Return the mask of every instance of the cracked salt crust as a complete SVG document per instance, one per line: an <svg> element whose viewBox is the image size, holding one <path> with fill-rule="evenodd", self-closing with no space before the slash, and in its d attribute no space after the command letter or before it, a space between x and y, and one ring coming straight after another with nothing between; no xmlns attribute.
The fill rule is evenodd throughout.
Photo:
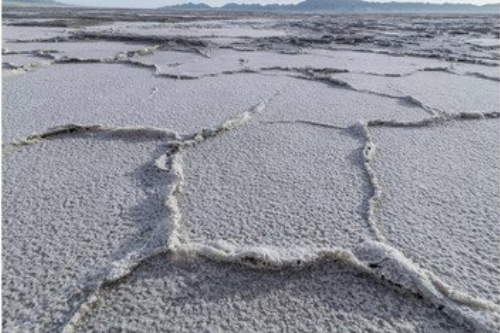
<svg viewBox="0 0 500 333"><path fill-rule="evenodd" d="M2 55L2 65L4 69L18 68L19 67L27 66L43 61L47 61L47 59L45 58L39 57L35 55L27 54L21 54L17 55Z"/></svg>
<svg viewBox="0 0 500 333"><path fill-rule="evenodd" d="M39 132L51 127L71 123L116 125L121 126L138 124L155 127L166 127L182 133L193 133L204 127L214 125L245 111L251 106L281 90L283 83L280 79L256 75L230 75L218 78L208 78L192 81L183 81L171 80L154 76L150 70L123 65L95 64L69 64L40 69L25 75L6 78L3 88L3 128L4 142ZM72 77L72 80L60 80L61 77Z"/></svg>
<svg viewBox="0 0 500 333"><path fill-rule="evenodd" d="M328 129L299 125L274 125L254 124L239 128L235 131L207 141L187 151L184 163L185 185L181 207L187 227L186 234L194 242L205 242L221 239L249 245L269 245L281 247L301 247L318 248L328 246L348 247L364 238L371 238L370 231L364 219L365 205L369 184L362 168L361 141L347 132L338 132Z"/></svg>
<svg viewBox="0 0 500 333"><path fill-rule="evenodd" d="M469 39L468 38L467 43L472 45L481 47L492 48L496 49L500 48L500 42L498 38L494 38L490 37L491 38L475 38Z"/></svg>
<svg viewBox="0 0 500 333"><path fill-rule="evenodd" d="M198 60L203 57L201 54L191 52L169 51L162 51L158 50L152 54L147 55L139 57L134 57L133 60L137 61L144 64L157 66L158 73L172 73L171 68L179 66L187 63L191 63Z"/></svg>
<svg viewBox="0 0 500 333"><path fill-rule="evenodd" d="M377 215L378 225L387 236L390 243L399 248L407 255L425 267L435 272L447 282L465 291L493 300L497 299L500 289L497 277L500 269L498 247L500 231L498 223L500 217L498 209L499 194L498 171L499 141L498 120L453 122L422 128L376 128L370 129L378 149L375 157L374 168L378 175L385 195Z"/></svg>
<svg viewBox="0 0 500 333"><path fill-rule="evenodd" d="M403 97L408 94L403 91L399 90L391 84L394 80L392 78L385 76L372 75L368 76L366 74L358 73L338 73L331 77L345 82L357 90L364 91L370 91L379 94L384 94L397 97Z"/></svg>
<svg viewBox="0 0 500 333"><path fill-rule="evenodd" d="M258 119L263 121L286 120L293 120L297 119L329 123L341 126L349 126L362 120L377 119L408 121L420 120L429 116L427 111L406 101L362 93L341 88L333 88L327 83L296 79L288 79L293 80L282 93L269 105L268 110Z"/></svg>
<svg viewBox="0 0 500 333"><path fill-rule="evenodd" d="M2 41L13 42L20 40L30 40L43 39L57 37L67 37L71 31L75 31L74 29L62 28L36 27L28 27L12 26L2 25Z"/></svg>
<svg viewBox="0 0 500 333"><path fill-rule="evenodd" d="M462 75L457 75L440 71L425 71L402 77L386 78L376 78L372 80L368 80L362 76L357 74L340 74L336 76L345 81L352 84L355 88L368 90L384 94L409 95L429 106L446 113L475 112L494 112L500 110L500 102L498 98L498 92L499 86L498 82L481 78Z"/></svg>
<svg viewBox="0 0 500 333"><path fill-rule="evenodd" d="M259 51L240 52L232 50L221 49L208 52L211 58L194 58L184 62L175 68L170 70L171 73L196 76L200 75L217 74L229 70L235 70L243 67L257 71L266 68L278 67L283 68L335 68L341 70L382 74L407 74L419 69L431 66L435 67L447 65L444 61L417 58L395 57L381 54L365 53L346 51L309 51L303 54L283 54L271 52ZM158 58L159 65L163 65L163 60Z"/></svg>
<svg viewBox="0 0 500 333"><path fill-rule="evenodd" d="M383 54L365 52L320 50L310 50L309 54L330 59L335 68L343 68L351 71L381 74L407 74L413 72L418 69L428 67L436 67L445 66L447 62L440 60L406 56L394 56Z"/></svg>
<svg viewBox="0 0 500 333"><path fill-rule="evenodd" d="M456 64L453 66L455 71L462 74L472 74L477 73L496 80L500 82L500 67L496 66L483 66L468 64Z"/></svg>
<svg viewBox="0 0 500 333"><path fill-rule="evenodd" d="M331 263L300 271L290 271L268 272L249 270L237 265L215 263L203 260L197 260L182 264L170 256L158 256L143 265L123 284L107 288L103 291L102 302L75 332L129 331L176 332L211 331L282 331L292 329L297 332L344 332L343 328L348 327L359 331L384 332L413 332L418 331L441 332L468 332L444 316L439 311L411 295L400 294L338 263Z"/></svg>
<svg viewBox="0 0 500 333"><path fill-rule="evenodd" d="M151 23L121 26L117 25L113 26L116 32L125 33L130 33L151 36L178 36L201 37L249 37L253 38L279 36L285 36L286 32L273 29L257 28L253 28L250 26L229 25L224 23L214 26L206 25L204 21L203 24L198 26L191 24L178 24L174 25L170 24L163 24Z"/></svg>
<svg viewBox="0 0 500 333"><path fill-rule="evenodd" d="M494 251L498 213L490 202L497 201L498 121L463 112L480 111L487 118L498 117L498 68L470 64L498 59L496 53L478 44L473 52L462 47L473 36L421 38L404 29L415 29L415 22L372 20L368 24L385 29L400 29L385 42L402 41L401 54L449 58L467 51L466 65L425 58L387 56L370 44L361 46L366 52L313 49L314 33L298 33L306 43L299 47L286 38L268 36L301 29L309 24L326 28L353 23L349 17L331 22L316 16L311 23L306 20L255 20L172 24L175 30L183 25L197 34L212 31L227 36L255 33L256 39L213 36L199 40L185 39L150 50L153 54L136 53L111 61L122 65L69 65L56 61L47 70L27 66L24 77L7 78L3 88L8 104L3 116L7 141L36 132L40 135L4 146L7 180L7 223L16 226L3 233L16 240L7 250L9 255L7 298L9 306L4 327L10 330L82 331L129 330L198 330L202 325L214 330L263 330L261 318L266 317L265 328L328 331L349 326L377 332L456 331L498 332L498 256ZM162 24L121 23L84 30L100 31L98 56L109 54L104 45L126 45L109 41L121 37L116 28L133 33L167 35L171 32ZM67 29L8 27L12 35L33 32L24 39L67 37ZM442 211L414 206L412 200L435 196ZM42 47L57 45L63 53L82 43L40 43ZM310 54L287 55L258 51L266 48ZM123 214L123 206L141 200L133 214ZM56 271L58 280L50 276L50 291L36 287ZM351 71L347 75L317 70L325 67ZM225 47L256 51L242 52L215 49L223 42ZM139 229L119 219L141 219ZM480 28L491 29L488 20L472 22ZM264 75L251 73L230 74L240 70L261 70ZM85 126L69 125L50 131L46 128L77 122ZM189 51L179 62L175 50ZM384 89L394 82L400 82L387 95ZM40 200L43 214L31 210ZM59 234L43 228L47 225L59 227ZM48 253L49 263L34 260ZM53 248L70 249L54 256ZM450 29L448 21L434 31ZM118 219L108 218L117 206ZM21 222L41 215L30 225ZM460 228L446 228L437 220ZM91 201L91 209L78 204ZM439 72L419 72L427 67ZM34 190L21 193L18 186ZM346 32L360 35L348 26ZM23 48L30 44L9 44ZM29 228L46 222L40 229ZM249 224L236 224L245 218Z"/></svg>
<svg viewBox="0 0 500 333"><path fill-rule="evenodd" d="M64 57L84 59L96 59L113 58L119 54L131 51L135 51L146 48L148 45L140 44L135 44L116 42L110 42L95 41L91 42L68 42L50 43L46 42L42 43L9 43L5 45L8 51L15 52L29 52L42 51L50 54L56 59Z"/></svg>
<svg viewBox="0 0 500 333"><path fill-rule="evenodd" d="M159 244L166 242L166 221L168 217L162 204L167 178L165 173L153 167L151 161L157 157L158 142L153 138L143 139L117 135L97 134L77 137L61 137L5 155L3 159L3 283L3 300L8 306L3 309L4 330L15 331L15 327L22 331L53 331L67 320L67 316L77 309L78 305L106 273L111 262L122 257L135 249L143 249L154 237Z"/></svg>

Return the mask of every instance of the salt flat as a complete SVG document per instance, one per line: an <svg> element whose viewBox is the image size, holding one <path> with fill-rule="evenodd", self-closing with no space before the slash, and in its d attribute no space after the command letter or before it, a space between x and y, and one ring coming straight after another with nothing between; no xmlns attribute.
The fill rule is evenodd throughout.
<svg viewBox="0 0 500 333"><path fill-rule="evenodd" d="M222 239L232 241L238 244L275 246L288 248L299 247L319 248L330 246L350 247L371 236L363 217L369 187L368 178L363 174L361 144L360 140L347 133L301 124L253 124L215 139L210 139L187 151L184 163L186 176L183 203L183 208L188 237L193 241L206 242Z"/></svg>
<svg viewBox="0 0 500 333"><path fill-rule="evenodd" d="M7 26L3 26L3 43L7 42L24 41L32 41L42 39L58 37L67 36L71 30L66 28L39 27L34 28L32 27Z"/></svg>
<svg viewBox="0 0 500 333"><path fill-rule="evenodd" d="M132 59L138 62L150 66L155 66L157 71L160 73L170 73L173 75L175 75L171 69L189 63L194 63L204 57L202 54L190 52L180 51L175 51L171 50L165 51L157 50L159 51L153 53L141 56L137 56ZM187 73L182 72L183 76Z"/></svg>
<svg viewBox="0 0 500 333"><path fill-rule="evenodd" d="M209 22L205 21L183 22L173 25L169 23L163 24L145 22L127 23L123 24L117 23L105 27L112 29L119 33L129 33L147 36L177 36L200 37L214 37L218 38L223 37L250 37L254 38L261 37L285 36L286 32L280 29L273 29L269 21L263 20L221 20ZM87 30L102 31L104 27L98 27L97 29L93 28Z"/></svg>
<svg viewBox="0 0 500 333"><path fill-rule="evenodd" d="M496 81L500 81L500 69L495 66L481 66L466 64L454 64L454 71L463 74L472 74L472 75L476 74L482 75L488 78L490 78Z"/></svg>
<svg viewBox="0 0 500 333"><path fill-rule="evenodd" d="M270 97L280 90L280 81L266 76L248 75L231 75L218 78L206 78L194 81L180 81L158 77L149 69L133 67L125 64L69 64L40 69L29 74L5 78L3 120L5 125L3 134L6 141L42 132L48 128L69 123L102 124L121 126L142 125L156 127L164 127L187 134L197 131L204 127L214 126L245 111L262 100ZM71 76L75 78L69 82L58 78ZM40 118L32 117L35 112ZM214 97L207 100L206 96Z"/></svg>
<svg viewBox="0 0 500 333"><path fill-rule="evenodd" d="M403 96L396 96L396 98L389 98L369 93L354 91L348 87L342 87L342 82L330 81L326 78L321 77L316 80L300 80L295 79L268 107L268 111L262 114L261 120L272 121L289 121L302 120L319 122L339 126L350 126L363 120L376 119L408 121L420 120L429 116L428 110L417 105ZM331 88L338 85L338 89Z"/></svg>
<svg viewBox="0 0 500 333"><path fill-rule="evenodd" d="M2 58L2 62L3 68L7 68L8 69L13 68L17 68L31 65L39 62L46 61L47 61L47 59L31 54L17 54L15 55L3 55Z"/></svg>
<svg viewBox="0 0 500 333"><path fill-rule="evenodd" d="M344 71L380 74L385 75L408 74L420 69L430 67L434 68L447 65L444 61L411 57L392 57L387 55L346 51L339 51L313 50L302 53L286 54L278 52L258 51L237 51L229 49L215 49L209 50L206 57L199 57L187 58L177 66L168 69L167 73L175 75L184 75L195 76L220 74L225 71L247 69L256 71L274 69L295 69L299 68L336 69ZM157 54L164 56L165 60L157 58L159 66L170 62L168 55Z"/></svg>
<svg viewBox="0 0 500 333"><path fill-rule="evenodd" d="M79 42L57 43L46 42L42 43L8 43L4 45L4 48L13 53L30 53L42 52L46 54L50 54L54 59L59 59L63 57L85 59L98 59L113 58L121 53L125 53L144 49L148 46L139 44L130 44L115 42Z"/></svg>
<svg viewBox="0 0 500 333"><path fill-rule="evenodd" d="M158 138L153 137L145 138L121 135L97 134L78 137L65 137L4 155L3 162L3 259L3 299L9 306L4 309L4 330L55 331L65 320L65 316L74 311L79 295L85 294L106 272L110 263L123 257L132 249L141 249L156 236L161 237L161 226L165 226L167 217L161 202L163 194L161 183L167 180L167 175L150 166L150 162L158 155Z"/></svg>
<svg viewBox="0 0 500 333"><path fill-rule="evenodd" d="M463 328L444 317L437 310L428 307L413 295L401 295L339 264L328 264L300 271L258 272L231 265L224 265L199 260L185 264L179 264L169 256L154 257L150 262L137 270L126 283L105 290L101 307L89 316L89 320L76 331L83 332L140 330L146 327L153 330L165 332L220 331L259 331L279 331L291 328L299 332L344 332L347 326L350 330L380 332L409 332L423 330L435 332L467 332ZM222 317L226 320L213 320Z"/></svg>
<svg viewBox="0 0 500 333"><path fill-rule="evenodd" d="M391 241L431 270L438 271L440 276L464 290L494 300L500 289L498 281L499 255L497 249L500 239L498 202L500 198L499 185L497 176L499 160L499 121L465 121L448 123L427 128L390 129L378 128L372 130L373 139L379 147L374 166L386 191L384 204L378 213L378 222Z"/></svg>
<svg viewBox="0 0 500 333"><path fill-rule="evenodd" d="M380 78L372 81L368 81L362 76L354 74L341 74L337 77L349 83L350 83L356 88L362 90L369 90L384 94L394 95L410 95L427 105L443 112L455 113L466 112L494 112L499 110L500 106L500 102L496 93L498 88L498 82L493 80L487 80L475 77L477 76L460 75L439 71L430 71L426 73L420 72L408 76L389 78ZM443 87L448 85L449 89L443 89ZM469 93L474 90L474 94Z"/></svg>
<svg viewBox="0 0 500 333"><path fill-rule="evenodd" d="M279 331L308 332L496 332L500 329L499 186L499 90L498 17L481 15L290 15L207 12L181 15L148 10L7 8L3 42L3 188L2 257L3 327L10 332L246 332Z"/></svg>

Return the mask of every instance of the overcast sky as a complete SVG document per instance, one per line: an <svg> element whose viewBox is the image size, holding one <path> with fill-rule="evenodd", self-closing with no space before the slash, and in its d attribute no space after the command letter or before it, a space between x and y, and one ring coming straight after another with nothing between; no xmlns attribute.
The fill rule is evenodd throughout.
<svg viewBox="0 0 500 333"><path fill-rule="evenodd" d="M149 8L153 8L170 5L189 2L198 3L205 3L214 7L223 5L230 2L239 3L255 3L268 4L272 3L289 4L294 4L302 1L300 0L59 0L59 1L70 4L89 6L110 7ZM499 2L492 0L372 0L370 1L385 2L393 1L404 2L421 2L441 3L446 2L483 4Z"/></svg>

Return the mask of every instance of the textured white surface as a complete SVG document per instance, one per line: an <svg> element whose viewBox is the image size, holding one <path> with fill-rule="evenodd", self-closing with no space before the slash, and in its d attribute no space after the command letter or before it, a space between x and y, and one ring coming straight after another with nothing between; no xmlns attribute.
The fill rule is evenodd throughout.
<svg viewBox="0 0 500 333"><path fill-rule="evenodd" d="M11 66L16 67L20 67L33 64L42 61L48 61L46 58L38 57L34 55L28 54L20 54L18 55L2 55L2 63L3 67L7 67Z"/></svg>
<svg viewBox="0 0 500 333"><path fill-rule="evenodd" d="M70 31L74 31L74 29L62 28L36 27L7 26L3 25L2 28L2 37L3 41L12 42L19 40L24 41L29 41L37 39L43 39L68 36Z"/></svg>
<svg viewBox="0 0 500 333"><path fill-rule="evenodd" d="M367 177L363 174L361 144L360 140L345 132L299 124L293 125L279 124L273 125L251 124L215 139L210 139L186 152L185 165L185 188L181 205L189 238L196 242L207 242L221 239L247 245L263 245L293 248L298 247L318 248L328 246L348 247L370 237L370 231L363 217L369 186Z"/></svg>
<svg viewBox="0 0 500 333"><path fill-rule="evenodd" d="M453 69L459 73L477 74L475 73L477 73L496 79L498 82L500 79L500 69L499 67L491 66L483 66L467 64L455 64Z"/></svg>
<svg viewBox="0 0 500 333"><path fill-rule="evenodd" d="M441 67L446 65L444 61L407 57L392 57L387 55L346 51L312 51L302 54L285 54L261 51L250 51L246 52L223 49L209 51L210 58L187 58L181 65L169 70L170 73L190 75L195 76L200 75L217 74L224 71L245 68L253 70L258 70L275 67L286 68L329 68L359 72L364 72L380 74L406 74L427 67ZM161 59L157 59L159 66L165 62Z"/></svg>
<svg viewBox="0 0 500 333"><path fill-rule="evenodd" d="M142 24L114 26L116 32L150 36L178 36L201 37L252 37L254 38L259 37L282 36L286 35L285 31L281 31L248 26L231 25L226 22L218 22L217 25L211 25L204 22L200 25L190 24L180 24L176 26L172 26L172 24Z"/></svg>
<svg viewBox="0 0 500 333"><path fill-rule="evenodd" d="M380 228L386 233L391 244L403 250L405 254L436 273L446 281L462 290L496 301L500 290L498 278L500 268L498 246L500 239L500 215L498 210L500 197L498 172L500 151L499 146L500 134L498 121L481 121L453 122L426 128L399 129L387 128L377 128L370 130L378 147L374 166L386 194L378 214Z"/></svg>
<svg viewBox="0 0 500 333"><path fill-rule="evenodd" d="M414 121L430 116L424 109L410 104L407 101L387 98L369 94L365 94L341 88L332 88L326 83L297 79L290 79L291 81L284 92L273 101L260 119L269 121L284 120L290 121L297 120L305 120L329 123L341 126L349 126L362 120L377 119L408 121Z"/></svg>
<svg viewBox="0 0 500 333"><path fill-rule="evenodd" d="M143 125L168 128L184 133L196 132L203 127L210 127L244 112L250 107L275 94L282 86L282 80L256 75L233 75L216 78L207 78L193 81L177 80L155 77L151 70L121 65L95 64L70 64L51 67L37 70L29 74L6 78L3 87L3 134L5 142L45 130L50 127L72 123L120 125ZM72 77L72 80L60 80L65 77Z"/></svg>
<svg viewBox="0 0 500 333"><path fill-rule="evenodd" d="M496 38L472 38L467 41L467 43L472 45L485 47L500 48L500 41Z"/></svg>
<svg viewBox="0 0 500 333"><path fill-rule="evenodd" d="M245 269L237 265L216 264L204 261L193 261L188 264L180 264L168 256L158 256L137 270L126 283L105 290L102 304L76 332L130 331L177 332L232 332L236 331L251 332L278 332L290 330L297 332L420 332L467 332L413 295L401 295L339 264L327 264L302 271L263 272Z"/></svg>
<svg viewBox="0 0 500 333"><path fill-rule="evenodd" d="M447 62L441 60L415 57L409 56L393 56L382 54L364 52L342 51L316 50L310 50L311 55L325 57L335 63L337 68L344 68L353 71L380 74L407 74L419 69L427 67L439 67L446 66Z"/></svg>
<svg viewBox="0 0 500 333"><path fill-rule="evenodd" d="M209 21L202 14L175 17L181 23L117 22L82 29L99 33L93 43L76 34L70 43L13 43L14 38L32 39L68 35L64 29L7 27L3 45L24 52L57 47L55 55L94 59L98 64L47 62L48 69L30 65L21 70L4 71L3 96L4 173L3 208L3 329L9 332L266 332L270 331L317 332L493 333L499 331L499 179L500 133L498 119L456 112L499 112L498 52L491 43L498 17L368 16L366 21L348 16L291 16ZM153 43L150 53L134 52L110 60L117 52L141 49L145 40ZM91 9L80 9L64 15L97 14ZM68 126L47 130L68 123L97 124L101 126ZM459 35L462 26L474 27L475 33ZM126 12L99 10L106 18ZM25 55L8 55L5 59L28 59ZM42 135L9 143L33 133ZM127 44L116 40L136 41L140 44Z"/></svg>
<svg viewBox="0 0 500 333"><path fill-rule="evenodd" d="M190 52L168 51L162 51L158 50L156 53L133 58L133 60L145 64L151 65L155 65L160 73L170 73L170 68L179 66L183 64L188 63L194 62L200 60L203 56L200 54Z"/></svg>
<svg viewBox="0 0 500 333"><path fill-rule="evenodd" d="M4 46L11 52L16 52L43 51L51 53L56 59L64 57L84 59L94 59L113 58L121 53L143 49L147 47L147 45L123 43L119 42L109 42L96 41L92 42L82 42L36 43L9 43Z"/></svg>
<svg viewBox="0 0 500 333"><path fill-rule="evenodd" d="M376 78L373 80L367 80L362 76L354 74L339 74L338 77L346 82L351 83L351 79L354 87L394 95L410 95L427 105L448 113L473 112L494 112L500 110L500 101L498 97L498 91L500 87L499 82L474 77L457 75L443 72L432 72L420 72L409 76L390 78Z"/></svg>
<svg viewBox="0 0 500 333"><path fill-rule="evenodd" d="M3 312L4 330L14 332L16 326L21 331L51 331L65 320L67 315L88 291L85 286L91 281L99 277L112 261L119 259L129 252L142 248L153 235L160 238L162 233L157 230L158 225L166 225L167 216L161 202L168 177L152 165L159 153L155 140L104 135L90 135L79 137L62 137L4 155L3 160L3 223L2 228L3 286L2 294L4 305ZM71 297L73 288L79 293Z"/></svg>

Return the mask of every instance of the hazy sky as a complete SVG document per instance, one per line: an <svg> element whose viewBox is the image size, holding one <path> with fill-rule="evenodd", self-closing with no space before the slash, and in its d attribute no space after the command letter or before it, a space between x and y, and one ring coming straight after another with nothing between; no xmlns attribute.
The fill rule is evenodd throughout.
<svg viewBox="0 0 500 333"><path fill-rule="evenodd" d="M59 0L62 2L70 4L90 6L109 7L152 8L188 2L199 3L205 3L215 7L225 5L223 4L231 2L238 3L255 3L268 4L272 3L289 4L294 4L302 1L300 0ZM393 1L404 2L419 2L442 3L446 2L459 3L464 3L485 4L499 2L492 0L372 0L370 1L385 2Z"/></svg>

